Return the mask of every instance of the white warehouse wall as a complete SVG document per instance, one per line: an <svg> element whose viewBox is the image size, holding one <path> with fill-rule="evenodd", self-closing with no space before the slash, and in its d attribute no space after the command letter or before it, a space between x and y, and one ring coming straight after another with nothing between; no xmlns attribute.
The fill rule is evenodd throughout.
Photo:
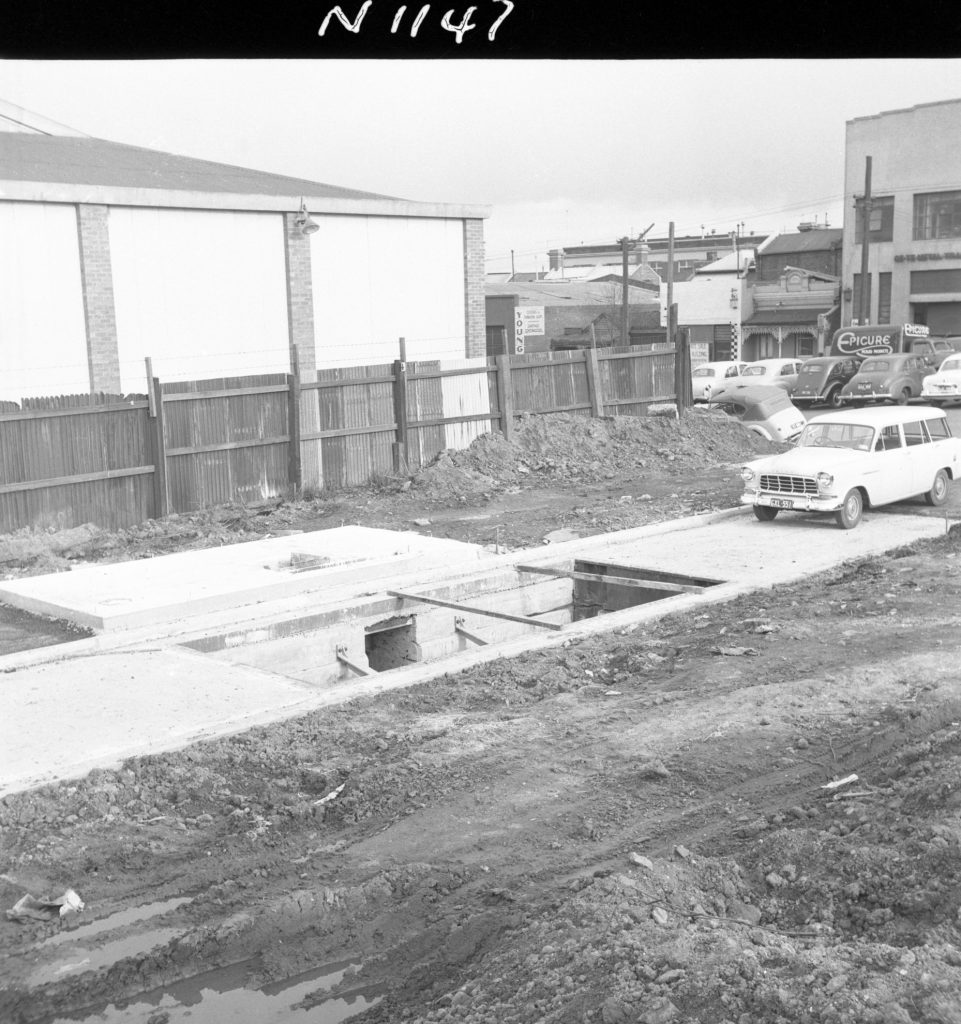
<svg viewBox="0 0 961 1024"><path fill-rule="evenodd" d="M364 216L313 215L320 229L310 236L316 355L317 368L388 362L398 358L398 337L405 337L408 360L463 359L466 345L463 221L455 219Z"/></svg>
<svg viewBox="0 0 961 1024"><path fill-rule="evenodd" d="M76 206L65 204L0 202L0 399L17 402L23 398L88 392L90 387L82 293Z"/></svg>
<svg viewBox="0 0 961 1024"><path fill-rule="evenodd" d="M154 374L164 381L290 371L283 216L275 213L112 207L108 216L121 378L125 393L145 391L145 357L151 357Z"/></svg>
<svg viewBox="0 0 961 1024"><path fill-rule="evenodd" d="M673 287L673 301L678 305L678 324L685 325L739 323L753 312L749 297L745 293L745 281L733 274L713 276L697 274L692 281L676 282ZM662 327L666 322L666 286L662 285L660 294ZM737 294L737 302L732 307L731 296L732 290Z"/></svg>

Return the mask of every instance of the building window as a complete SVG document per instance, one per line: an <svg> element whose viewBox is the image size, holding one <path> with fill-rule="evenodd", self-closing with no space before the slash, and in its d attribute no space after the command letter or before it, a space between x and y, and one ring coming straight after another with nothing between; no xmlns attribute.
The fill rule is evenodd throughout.
<svg viewBox="0 0 961 1024"><path fill-rule="evenodd" d="M885 197L872 197L870 219L869 242L877 242L892 241L893 237L894 196ZM859 201L856 211L855 226L855 244L860 244L863 240L863 210Z"/></svg>
<svg viewBox="0 0 961 1024"><path fill-rule="evenodd" d="M918 194L914 198L914 225L913 238L917 240L961 237L961 191Z"/></svg>
<svg viewBox="0 0 961 1024"><path fill-rule="evenodd" d="M912 294L925 294L954 293L961 292L961 270L953 269L949 270L913 271L910 275L910 290Z"/></svg>
<svg viewBox="0 0 961 1024"><path fill-rule="evenodd" d="M852 321L861 317L861 274L855 274L853 280L853 294L851 310L851 315ZM869 274L867 278L867 290L864 323L871 323L871 275Z"/></svg>
<svg viewBox="0 0 961 1024"><path fill-rule="evenodd" d="M890 272L880 272L879 277L878 316L878 323L882 324L886 324L890 323L891 313L891 297L892 275Z"/></svg>

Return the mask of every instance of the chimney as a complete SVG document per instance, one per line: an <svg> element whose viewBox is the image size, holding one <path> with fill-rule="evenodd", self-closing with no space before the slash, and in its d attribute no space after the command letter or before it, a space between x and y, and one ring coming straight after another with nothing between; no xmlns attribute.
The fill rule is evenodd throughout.
<svg viewBox="0 0 961 1024"><path fill-rule="evenodd" d="M548 268L552 271L558 270L563 271L564 269L564 263L565 253L564 249L555 249L549 251L550 267Z"/></svg>
<svg viewBox="0 0 961 1024"><path fill-rule="evenodd" d="M647 267L649 258L650 247L647 241L642 238L637 248L636 255L637 263L643 267Z"/></svg>

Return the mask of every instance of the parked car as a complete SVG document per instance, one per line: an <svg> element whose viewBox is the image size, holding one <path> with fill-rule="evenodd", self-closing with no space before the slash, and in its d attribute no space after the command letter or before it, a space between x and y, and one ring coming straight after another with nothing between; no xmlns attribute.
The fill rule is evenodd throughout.
<svg viewBox="0 0 961 1024"><path fill-rule="evenodd" d="M801 366L796 383L790 392L793 403L800 408L818 404L825 404L835 408L841 406L841 388L856 374L862 359L855 357L822 356L806 360Z"/></svg>
<svg viewBox="0 0 961 1024"><path fill-rule="evenodd" d="M922 356L914 354L892 354L868 357L864 360L856 373L841 390L841 402L855 404L867 402L889 401L904 404L921 393L924 377L931 372Z"/></svg>
<svg viewBox="0 0 961 1024"><path fill-rule="evenodd" d="M796 382L801 361L794 359L766 359L747 364L740 375L744 382L756 385L776 386L788 391ZM728 381L722 386L729 387Z"/></svg>
<svg viewBox="0 0 961 1024"><path fill-rule="evenodd" d="M849 409L817 416L808 421L795 446L789 451L749 462L741 468L745 489L740 503L751 505L757 519L770 522L783 510L833 513L838 526L850 530L860 522L864 508L879 506L921 494L929 505L938 506L946 502L948 481L957 479L961 470L961 439L952 437L945 411L929 407L879 408Z"/></svg>
<svg viewBox="0 0 961 1024"><path fill-rule="evenodd" d="M929 338L927 339L918 339L913 342L909 351L922 357L929 371L939 366L943 359L957 351L959 347L953 344L949 338Z"/></svg>
<svg viewBox="0 0 961 1024"><path fill-rule="evenodd" d="M921 398L926 399L933 405L942 405L952 401L961 403L961 354L950 356L943 361L935 374L924 377L922 387Z"/></svg>
<svg viewBox="0 0 961 1024"><path fill-rule="evenodd" d="M768 385L741 384L727 388L719 395L711 398L707 409L722 412L739 420L750 430L768 440L779 442L787 442L798 436L805 424L805 417L793 404L784 389Z"/></svg>
<svg viewBox="0 0 961 1024"><path fill-rule="evenodd" d="M747 364L743 362L727 361L705 362L693 368L692 373L692 390L694 402L707 401L716 385L722 381L738 377L741 371Z"/></svg>

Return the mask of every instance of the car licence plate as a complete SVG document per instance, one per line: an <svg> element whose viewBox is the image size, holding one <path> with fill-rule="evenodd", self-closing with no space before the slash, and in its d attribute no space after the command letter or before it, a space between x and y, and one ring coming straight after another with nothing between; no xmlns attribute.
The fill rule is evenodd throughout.
<svg viewBox="0 0 961 1024"><path fill-rule="evenodd" d="M794 503L791 499L779 498L771 498L769 499L771 507L790 509L794 507Z"/></svg>
<svg viewBox="0 0 961 1024"><path fill-rule="evenodd" d="M872 385L868 383L859 383L857 386L857 390L861 392L867 392L872 390Z"/></svg>

